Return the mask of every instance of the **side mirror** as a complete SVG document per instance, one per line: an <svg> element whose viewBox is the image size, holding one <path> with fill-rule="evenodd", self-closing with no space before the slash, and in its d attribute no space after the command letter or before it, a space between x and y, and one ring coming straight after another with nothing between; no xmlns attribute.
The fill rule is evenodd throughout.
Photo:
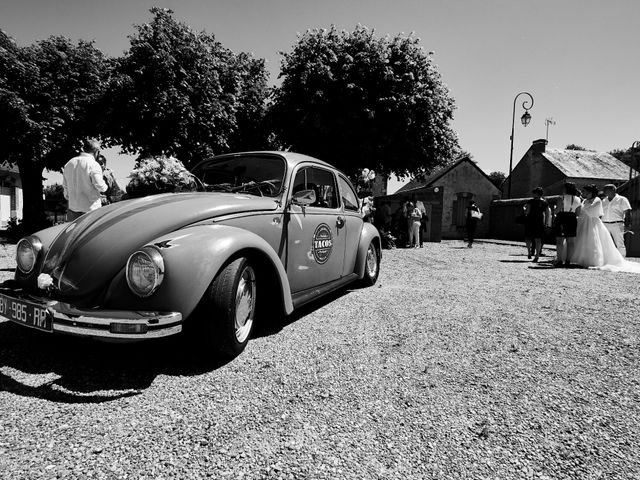
<svg viewBox="0 0 640 480"><path fill-rule="evenodd" d="M307 206L312 204L316 202L316 196L315 191L311 190L303 190L297 192L293 194L291 203L302 206Z"/></svg>

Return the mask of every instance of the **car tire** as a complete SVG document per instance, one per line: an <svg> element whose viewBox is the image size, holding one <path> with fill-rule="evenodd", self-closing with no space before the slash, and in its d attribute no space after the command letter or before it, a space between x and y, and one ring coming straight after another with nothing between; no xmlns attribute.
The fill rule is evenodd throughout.
<svg viewBox="0 0 640 480"><path fill-rule="evenodd" d="M212 282L200 306L198 320L202 328L197 330L203 333L200 340L213 349L216 353L226 357L234 357L240 354L246 346L253 330L256 311L257 286L255 269L247 258L241 257L230 261L218 274Z"/></svg>
<svg viewBox="0 0 640 480"><path fill-rule="evenodd" d="M376 282L378 278L380 269L380 253L374 242L371 242L368 247L365 259L364 271L364 275L360 283L364 286L373 286Z"/></svg>

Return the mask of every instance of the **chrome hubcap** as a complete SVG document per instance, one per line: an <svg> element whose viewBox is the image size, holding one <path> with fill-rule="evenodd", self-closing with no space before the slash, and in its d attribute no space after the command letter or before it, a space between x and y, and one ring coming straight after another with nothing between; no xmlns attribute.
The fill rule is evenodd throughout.
<svg viewBox="0 0 640 480"><path fill-rule="evenodd" d="M256 289L255 272L250 266L246 266L243 271L238 286L236 294L235 311L235 333L237 341L241 343L247 340L252 327L255 310Z"/></svg>
<svg viewBox="0 0 640 480"><path fill-rule="evenodd" d="M372 278L376 276L378 267L377 254L373 245L370 245L367 252L366 262L368 275Z"/></svg>

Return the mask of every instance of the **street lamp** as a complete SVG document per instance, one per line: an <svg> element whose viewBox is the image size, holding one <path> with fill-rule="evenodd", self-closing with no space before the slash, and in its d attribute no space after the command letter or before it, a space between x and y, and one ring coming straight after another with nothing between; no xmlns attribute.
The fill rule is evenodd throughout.
<svg viewBox="0 0 640 480"><path fill-rule="evenodd" d="M512 178L511 180L513 165L513 140L514 136L515 114L516 101L520 95L525 95L529 97L529 100L524 100L521 106L525 109L525 113L522 115L521 120L522 125L525 127L529 124L531 120L531 116L529 113L529 109L531 109L534 103L534 100L531 94L527 92L519 92L515 97L513 103L512 122L512 126L510 139L511 143L510 148L509 179L508 186L508 198L511 198L511 190Z"/></svg>

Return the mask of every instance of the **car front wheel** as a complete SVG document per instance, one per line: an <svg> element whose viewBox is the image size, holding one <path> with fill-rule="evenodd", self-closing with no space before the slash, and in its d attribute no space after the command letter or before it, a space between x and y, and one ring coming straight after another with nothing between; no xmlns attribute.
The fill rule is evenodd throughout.
<svg viewBox="0 0 640 480"><path fill-rule="evenodd" d="M377 280L379 274L380 266L380 255L378 250L375 244L371 242L368 247L366 256L365 261L365 269L364 276L362 280L363 285L367 286L371 286L375 284Z"/></svg>
<svg viewBox="0 0 640 480"><path fill-rule="evenodd" d="M204 330L202 340L223 355L233 357L239 355L245 348L249 340L253 329L256 310L257 286L255 270L247 258L241 257L230 262L221 270L211 284L206 294L200 309L199 321Z"/></svg>

